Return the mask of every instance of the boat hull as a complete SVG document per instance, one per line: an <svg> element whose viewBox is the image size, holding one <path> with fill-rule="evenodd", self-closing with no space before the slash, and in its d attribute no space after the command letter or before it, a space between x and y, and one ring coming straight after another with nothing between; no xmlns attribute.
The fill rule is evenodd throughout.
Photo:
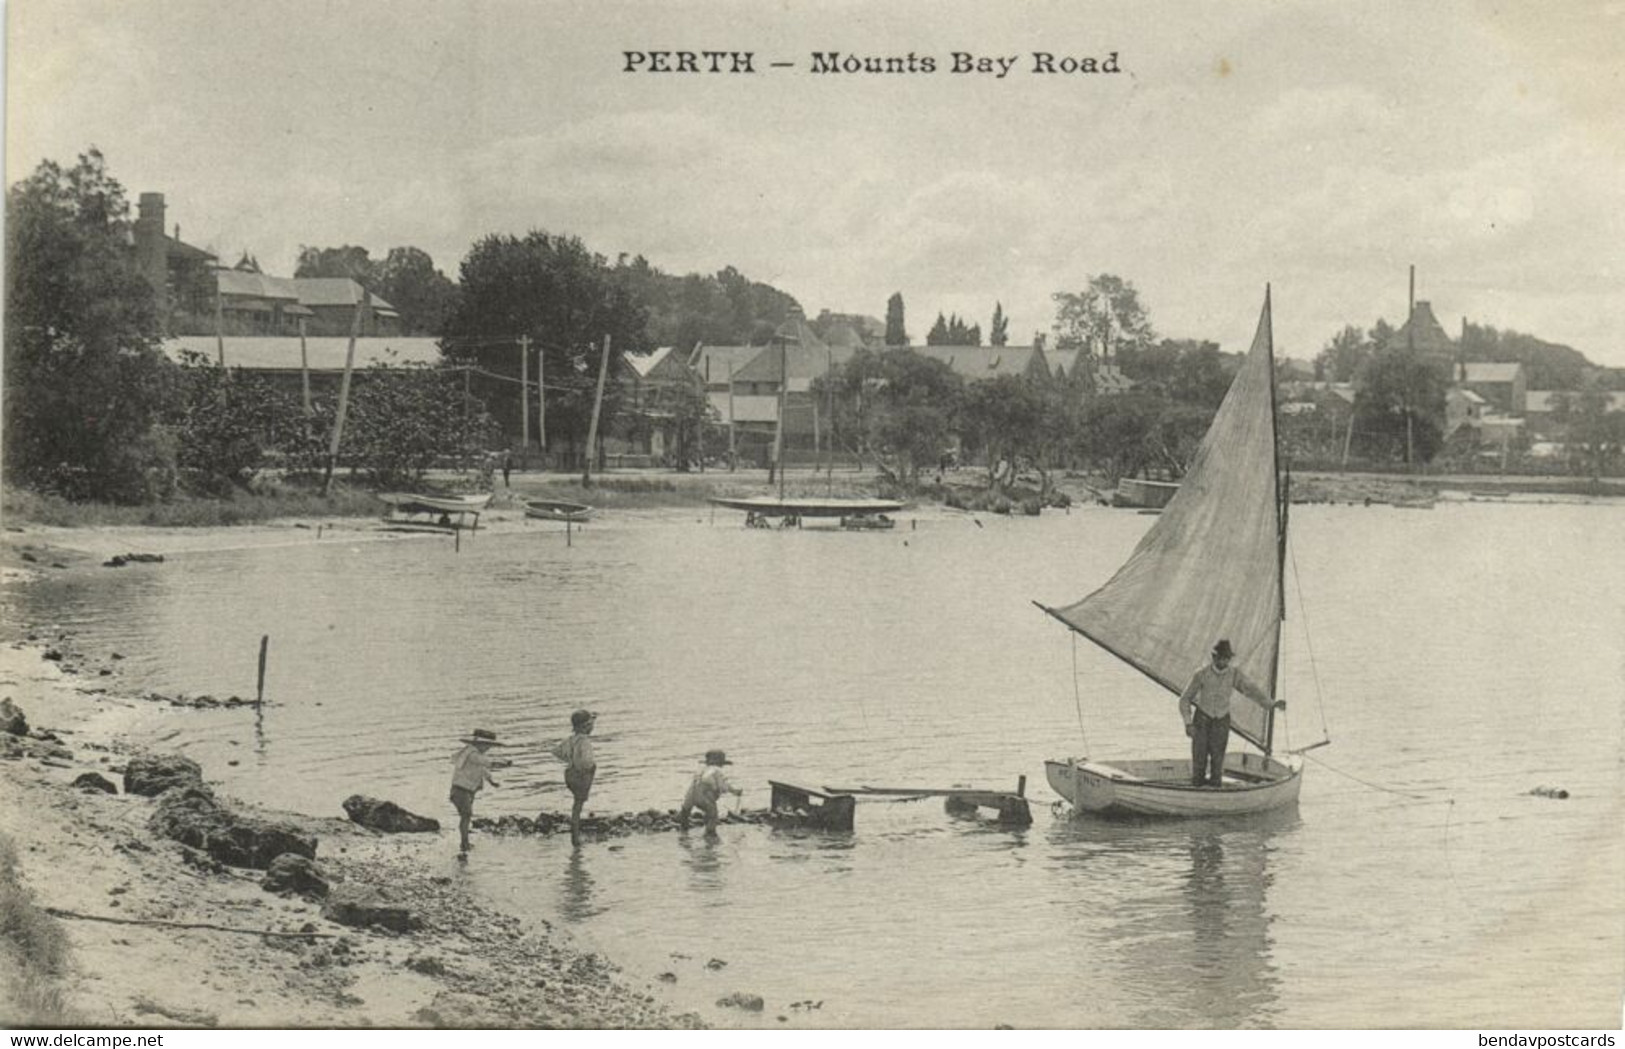
<svg viewBox="0 0 1625 1049"><path fill-rule="evenodd" d="M1220 789L1191 786L1189 759L1158 759L1106 763L1080 759L1046 762L1046 775L1051 788L1072 804L1077 812L1106 817L1141 818L1195 818L1246 815L1296 806L1302 777L1302 764L1250 753L1227 754L1224 784Z"/></svg>
<svg viewBox="0 0 1625 1049"><path fill-rule="evenodd" d="M1167 482L1128 477L1120 479L1112 502L1115 506L1154 509L1160 509L1167 506L1180 487L1179 482Z"/></svg>
<svg viewBox="0 0 1625 1049"><path fill-rule="evenodd" d="M592 519L597 509L589 505L557 501L533 501L525 502L526 517L538 519L579 523Z"/></svg>
<svg viewBox="0 0 1625 1049"><path fill-rule="evenodd" d="M378 498L396 511L406 513L477 513L483 510L493 497L490 493L461 496L439 496L415 493L388 492L379 494Z"/></svg>
<svg viewBox="0 0 1625 1049"><path fill-rule="evenodd" d="M853 517L897 512L905 506L902 502L882 499L802 498L779 499L771 497L750 497L746 498L712 497L710 502L718 506L746 511L764 517L831 518Z"/></svg>

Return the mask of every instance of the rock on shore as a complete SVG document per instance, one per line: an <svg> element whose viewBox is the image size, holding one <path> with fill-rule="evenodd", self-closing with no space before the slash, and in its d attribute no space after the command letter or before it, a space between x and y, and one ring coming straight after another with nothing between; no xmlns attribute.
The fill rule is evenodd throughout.
<svg viewBox="0 0 1625 1049"><path fill-rule="evenodd" d="M0 834L13 841L20 870L71 944L71 966L61 979L64 1025L151 1026L154 1015L187 1025L253 1028L307 1027L688 1028L704 1026L696 1015L676 1012L626 982L614 965L541 922L526 923L475 901L467 877L453 875L441 843L431 835L379 835L341 819L317 819L267 812L217 798L194 763L120 754L121 707L76 690L56 663L42 660L36 646L0 646L0 675L33 722L55 727L19 737L0 733ZM354 928L321 917L322 900L313 883L274 880L294 868L333 885L378 889L413 918L411 931L401 932L373 923ZM273 893L254 877L158 830L169 823L202 829L232 863L264 862ZM121 770L158 796L74 787L74 779L97 770ZM282 844L243 842L232 827L279 826L288 837ZM325 858L318 867L298 850L314 853L318 839Z"/></svg>

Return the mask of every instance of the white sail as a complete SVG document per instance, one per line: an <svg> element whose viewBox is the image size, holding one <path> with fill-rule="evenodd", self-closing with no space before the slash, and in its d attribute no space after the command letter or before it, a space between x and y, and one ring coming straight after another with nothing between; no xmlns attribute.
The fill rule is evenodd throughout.
<svg viewBox="0 0 1625 1049"><path fill-rule="evenodd" d="M1253 343L1175 495L1123 566L1103 587L1072 605L1047 611L1172 691L1180 692L1220 638L1230 640L1243 673L1268 691L1274 688L1281 610L1280 559L1281 524L1276 456L1270 306L1267 294ZM1232 704L1232 729L1266 750L1270 749L1272 715L1242 697Z"/></svg>

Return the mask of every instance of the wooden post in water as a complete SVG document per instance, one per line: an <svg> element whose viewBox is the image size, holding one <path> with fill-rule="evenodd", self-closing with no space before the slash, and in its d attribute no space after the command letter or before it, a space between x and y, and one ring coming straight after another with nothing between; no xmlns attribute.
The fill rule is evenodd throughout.
<svg viewBox="0 0 1625 1049"><path fill-rule="evenodd" d="M258 673L256 707L261 707L263 702L269 635L262 635L259 651L258 664Z"/></svg>

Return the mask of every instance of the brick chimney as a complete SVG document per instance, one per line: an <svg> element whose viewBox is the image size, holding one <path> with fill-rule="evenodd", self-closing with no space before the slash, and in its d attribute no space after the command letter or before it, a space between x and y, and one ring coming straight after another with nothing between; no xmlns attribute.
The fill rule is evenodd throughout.
<svg viewBox="0 0 1625 1049"><path fill-rule="evenodd" d="M165 202L163 193L145 192L139 196L137 219L134 224L134 233L137 267L153 288L159 317L167 319L169 307L167 291L168 267L168 254L164 232L165 220Z"/></svg>

